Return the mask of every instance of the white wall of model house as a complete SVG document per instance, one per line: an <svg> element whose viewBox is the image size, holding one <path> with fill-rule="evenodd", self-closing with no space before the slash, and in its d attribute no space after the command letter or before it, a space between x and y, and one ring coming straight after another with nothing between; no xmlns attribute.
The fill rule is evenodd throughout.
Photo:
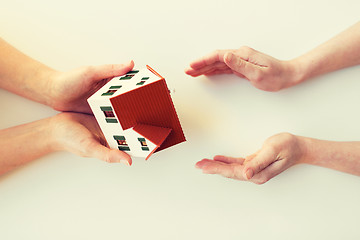
<svg viewBox="0 0 360 240"><path fill-rule="evenodd" d="M124 131L114 110L113 112L114 118L107 121L103 109L107 107L114 109L109 99L139 87L143 87L147 84L160 79L148 70L146 69L142 69L129 80L120 80L121 76L112 79L88 99L88 102L97 121L106 139L110 148L115 149L119 149L118 141L113 136L123 136L130 150L125 150L125 152L134 157L147 157L157 146L148 139L136 132L131 128ZM110 90L110 87L121 86L113 95L102 95ZM143 85L139 86L135 85L145 76L150 77ZM145 138L148 150L144 150L139 138Z"/></svg>

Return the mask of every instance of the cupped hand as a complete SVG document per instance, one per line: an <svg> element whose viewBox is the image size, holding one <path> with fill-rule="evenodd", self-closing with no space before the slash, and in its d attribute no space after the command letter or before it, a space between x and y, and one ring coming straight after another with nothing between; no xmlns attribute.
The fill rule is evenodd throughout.
<svg viewBox="0 0 360 240"><path fill-rule="evenodd" d="M49 93L51 101L50 105L56 110L61 111L81 112L86 113L91 113L91 110L87 102L87 98L89 97L99 89L113 77L122 75L132 70L134 66L134 62L132 61L126 64L114 64L95 66L82 67L68 72L56 72L53 74L49 83Z"/></svg>
<svg viewBox="0 0 360 240"><path fill-rule="evenodd" d="M218 155L213 158L215 159L204 159L196 163L196 167L202 169L204 173L213 174L217 174L238 180L250 181L259 184L263 184L295 164L304 162L304 158L305 150L300 137L287 133L282 133L273 136L266 140L260 150L253 154L245 158L236 158Z"/></svg>
<svg viewBox="0 0 360 240"><path fill-rule="evenodd" d="M130 156L124 152L114 149L110 149L95 118L90 115L79 113L68 113L61 113L53 117L51 122L52 126L52 133L57 145L57 150L71 152L79 156L97 158L104 161L112 163L119 162L129 165L133 164Z"/></svg>
<svg viewBox="0 0 360 240"><path fill-rule="evenodd" d="M191 63L189 68L185 70L186 73L194 77L202 75L228 74L232 73L242 78L249 80L252 85L259 89L267 91L278 91L282 89L290 87L299 83L301 79L299 70L296 63L292 61L282 61L248 47L242 47L238 49L228 50L218 50Z"/></svg>

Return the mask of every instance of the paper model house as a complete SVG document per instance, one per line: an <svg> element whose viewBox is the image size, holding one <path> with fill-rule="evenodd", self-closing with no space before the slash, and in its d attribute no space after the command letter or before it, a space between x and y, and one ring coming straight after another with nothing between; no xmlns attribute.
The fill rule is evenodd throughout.
<svg viewBox="0 0 360 240"><path fill-rule="evenodd" d="M122 76L116 77L112 79L87 100L107 141L110 148L117 149L124 151L131 156L149 158L154 152L159 151L185 141L185 137L182 130L180 123L167 86L164 78L147 65L147 68L140 70L133 70Z"/></svg>

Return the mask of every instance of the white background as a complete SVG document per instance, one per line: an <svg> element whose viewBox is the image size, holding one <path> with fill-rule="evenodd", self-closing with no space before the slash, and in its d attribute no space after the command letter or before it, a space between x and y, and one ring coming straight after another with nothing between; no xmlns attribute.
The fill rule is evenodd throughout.
<svg viewBox="0 0 360 240"><path fill-rule="evenodd" d="M133 59L139 69L148 64L166 78L169 86L177 90L173 98L188 142L153 155L148 162L137 157L132 167L104 163L99 160L82 158L69 153L54 153L0 177L0 240L25 239L240 239L360 239L360 178L320 167L301 165L291 168L262 186L204 174L193 166L199 160L219 154L234 156L245 156L258 150L265 139L278 132L287 132L322 139L343 141L360 139L360 93L360 66L322 76L290 89L275 93L263 92L252 87L247 81L228 75L193 78L186 76L183 71L191 61L216 49L235 48L246 45L280 59L291 59L304 53L358 21L360 5L359 0L318 0L198 1L194 0L170 1L160 0L104 1L84 1L68 0L56 1L34 0L30 1L2 0L0 10L0 31L3 38L25 53L56 69L65 71L85 65L126 62ZM55 115L55 111L0 89L0 129Z"/></svg>

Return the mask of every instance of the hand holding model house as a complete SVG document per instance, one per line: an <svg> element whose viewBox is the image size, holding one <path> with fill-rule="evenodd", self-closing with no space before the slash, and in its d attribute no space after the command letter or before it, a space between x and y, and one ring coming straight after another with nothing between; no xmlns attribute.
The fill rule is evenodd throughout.
<svg viewBox="0 0 360 240"><path fill-rule="evenodd" d="M29 99L49 106L58 111L65 111L52 117L21 125L0 130L0 174L4 173L47 154L57 151L68 151L81 156L97 158L109 162L122 162L131 165L131 159L129 155L122 151L108 148L105 138L97 124L96 119L90 114L91 110L86 100L90 96L112 78L130 72L134 65L132 61L126 64L113 64L83 67L67 72L57 71L25 55L0 38L0 88L4 89ZM19 147L19 142L29 144L23 144Z"/></svg>

